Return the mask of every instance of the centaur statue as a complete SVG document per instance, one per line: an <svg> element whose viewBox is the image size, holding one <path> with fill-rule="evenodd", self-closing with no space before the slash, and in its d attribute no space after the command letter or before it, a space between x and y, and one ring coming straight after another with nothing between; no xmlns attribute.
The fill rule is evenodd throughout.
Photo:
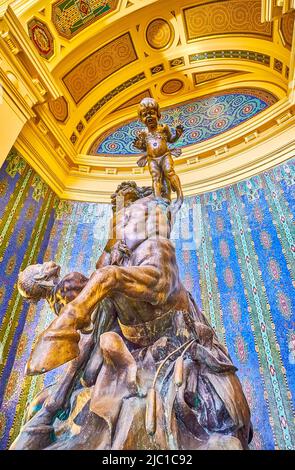
<svg viewBox="0 0 295 470"><path fill-rule="evenodd" d="M20 273L18 285L20 293L31 302L46 298L57 316L47 329L39 336L27 365L27 375L41 374L69 362L68 368L57 383L41 391L27 410L26 421L12 449L247 449L251 435L250 412L232 361L203 314L198 308L193 298L180 281L174 246L170 240L173 218L169 203L153 195L151 188L140 188L133 182L122 182L112 198L114 215L111 223L109 239L89 279L78 273L71 273L60 280L59 266L52 262L31 266Z"/></svg>

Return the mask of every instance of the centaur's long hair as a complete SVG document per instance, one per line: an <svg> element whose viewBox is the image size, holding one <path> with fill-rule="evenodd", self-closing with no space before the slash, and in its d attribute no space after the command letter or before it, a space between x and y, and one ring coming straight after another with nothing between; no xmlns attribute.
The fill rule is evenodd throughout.
<svg viewBox="0 0 295 470"><path fill-rule="evenodd" d="M121 183L120 183L117 188L115 192L111 195L111 199L112 209L114 213L116 210L116 205L118 193L122 190L132 190L136 196L136 199L140 199L149 196L153 194L153 190L151 186L139 187L137 185L135 181L125 181Z"/></svg>

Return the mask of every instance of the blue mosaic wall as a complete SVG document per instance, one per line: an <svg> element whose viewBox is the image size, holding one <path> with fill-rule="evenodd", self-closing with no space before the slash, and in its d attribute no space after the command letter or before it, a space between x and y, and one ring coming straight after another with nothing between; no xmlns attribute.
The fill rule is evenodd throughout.
<svg viewBox="0 0 295 470"><path fill-rule="evenodd" d="M295 449L294 405L295 383L295 318L294 273L295 269L294 199L295 167L294 161L251 179L218 191L187 199L183 212L184 219L190 222L186 229L176 227L176 233L181 235L176 244L181 275L188 289L193 293L228 350L235 364L251 409L254 432L253 449Z"/></svg>
<svg viewBox="0 0 295 470"><path fill-rule="evenodd" d="M25 366L34 342L39 334L50 324L54 316L44 301L35 306L21 301L25 323L16 332L10 331L13 342L10 347L10 355L4 358L7 374L1 378L0 391L1 402L0 407L0 449L5 449L14 440L18 433L23 419L26 407L37 393L44 387L54 382L62 375L63 367L44 375L36 377L24 377ZM55 219L50 219L47 228L47 235L46 242L41 249L36 262L47 261L53 259L62 267L61 275L76 270L88 275L95 269L95 264L106 242L106 230L112 213L110 205L67 202L56 200L55 209ZM15 283L20 264L19 263L13 279L9 278L5 281L10 285L10 293L15 291ZM0 307L0 318L10 314L10 308L3 303ZM1 177L6 178L4 167L0 175L0 188L1 186ZM22 259L23 252L19 252L19 258ZM34 259L25 265L35 263ZM81 246L86 248L81 252ZM36 211L35 216L39 213Z"/></svg>
<svg viewBox="0 0 295 470"><path fill-rule="evenodd" d="M295 388L294 255L295 251L293 222L295 170L294 160L289 163L227 188L186 199L174 229L173 234L181 276L186 286L193 294L206 313L222 342L226 345L235 364L251 409L254 430L253 449L278 449L295 448L295 433L293 416ZM75 270L90 274L106 240L106 229L111 212L110 205L72 202L59 202L55 211L55 222L51 216L38 258L54 259L62 265L63 274ZM62 373L62 368L40 377L24 378L24 367L34 340L53 318L46 305L30 306L23 304L25 311L25 320L19 330L12 331L5 361L6 373L4 381L1 376L0 394L3 400L0 410L0 448L6 448L18 433L25 407L42 387L57 379ZM0 175L0 188L8 185L2 181L7 179L10 186L5 193L0 189L2 208L9 200L10 193L15 193L15 178L21 181L24 175L8 176L4 167ZM6 298L10 297L15 279L7 276L4 281L10 290ZM10 305L2 303L0 307L2 319ZM25 247L18 258L24 258L26 251ZM41 217L37 210L34 217ZM48 242L48 232L51 228L51 234ZM16 265L14 277L18 269Z"/></svg>
<svg viewBox="0 0 295 470"><path fill-rule="evenodd" d="M231 129L251 118L276 102L278 100L270 93L262 90L254 89L236 89L228 92L224 92L203 97L185 104L164 109L162 113L161 123L165 123L174 128L179 124L184 125L184 132L181 138L173 147L185 147L196 144L214 137ZM143 124L137 119L123 125L115 127L100 137L92 146L89 153L93 155L116 156L137 155L140 151L133 147L133 143L139 131L143 129Z"/></svg>
<svg viewBox="0 0 295 470"><path fill-rule="evenodd" d="M55 208L59 202L56 196L34 171L30 168L16 151L12 150L0 171L0 268L1 272L0 287L0 448L5 448L9 432L14 427L16 407L22 398L22 391L27 379L24 379L24 367L36 332L40 321L40 317L34 315L28 304L23 301L16 288L18 272L30 264L42 262L48 243L55 216ZM20 414L24 413L21 407Z"/></svg>

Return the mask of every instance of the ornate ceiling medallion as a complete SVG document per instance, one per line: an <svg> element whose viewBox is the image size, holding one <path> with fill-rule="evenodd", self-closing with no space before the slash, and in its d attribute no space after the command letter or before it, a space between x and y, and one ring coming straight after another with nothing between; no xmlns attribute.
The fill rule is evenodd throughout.
<svg viewBox="0 0 295 470"><path fill-rule="evenodd" d="M161 89L161 91L163 94L167 94L169 95L177 93L184 87L184 83L181 80L177 79L173 79L164 83Z"/></svg>
<svg viewBox="0 0 295 470"><path fill-rule="evenodd" d="M38 19L34 18L28 23L28 30L30 38L41 56L46 59L50 59L54 53L54 39L47 25Z"/></svg>
<svg viewBox="0 0 295 470"><path fill-rule="evenodd" d="M60 97L54 100L50 100L48 103L49 108L52 114L55 118L56 120L64 123L68 116L68 104L66 100L63 96Z"/></svg>
<svg viewBox="0 0 295 470"><path fill-rule="evenodd" d="M150 47L157 50L166 48L171 44L174 38L174 31L172 27L169 22L161 18L158 18L150 22L146 30L146 39Z"/></svg>

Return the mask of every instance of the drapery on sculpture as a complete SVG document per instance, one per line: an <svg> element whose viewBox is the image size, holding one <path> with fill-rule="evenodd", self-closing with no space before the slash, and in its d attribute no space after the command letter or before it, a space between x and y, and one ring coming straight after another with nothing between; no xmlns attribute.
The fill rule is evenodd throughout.
<svg viewBox="0 0 295 470"><path fill-rule="evenodd" d="M109 239L92 275L88 278L78 273L72 273L59 280L60 268L53 262L28 267L19 277L19 292L33 302L45 297L58 316L38 338L27 365L27 374L41 374L70 361L67 369L57 383L43 390L29 406L25 423L18 437L12 445L11 449L247 449L251 431L249 409L233 364L226 350L219 342L213 330L180 280L173 243L169 240L171 229L171 204L154 196L151 188L140 188L133 182L122 182L112 198L113 214Z"/></svg>

